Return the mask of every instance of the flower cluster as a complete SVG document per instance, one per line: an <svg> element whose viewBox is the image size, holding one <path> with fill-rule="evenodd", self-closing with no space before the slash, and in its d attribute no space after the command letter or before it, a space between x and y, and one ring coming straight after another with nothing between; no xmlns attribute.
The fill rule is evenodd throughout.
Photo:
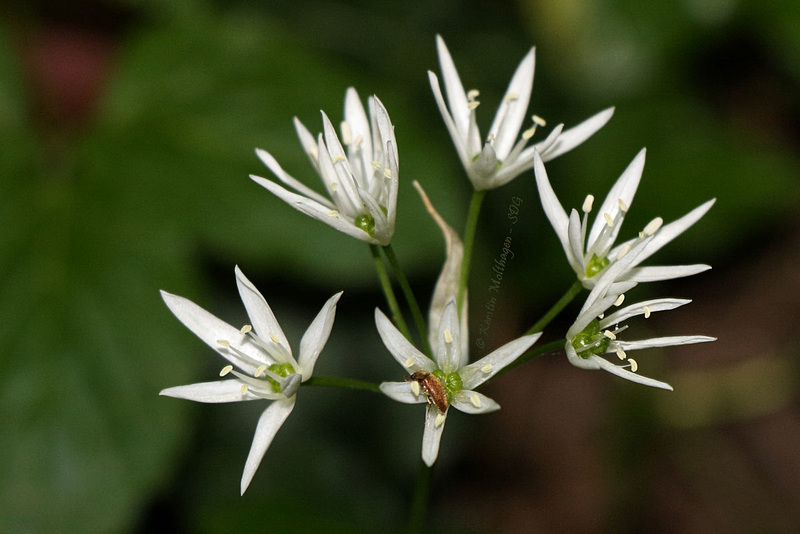
<svg viewBox="0 0 800 534"><path fill-rule="evenodd" d="M406 404L426 404L421 455L428 467L438 458L445 423L451 408L473 415L499 410L500 404L476 390L498 374L550 349L533 347L550 321L582 290L590 291L576 318L561 340L569 363L583 369L600 369L639 384L672 390L668 383L638 374L639 363L627 355L634 350L713 341L713 337L693 335L623 341L628 319L679 308L691 302L685 299L657 298L622 307L626 294L641 283L694 275L710 269L708 265L640 266L645 260L698 221L714 204L713 198L666 226L659 216L627 240L616 242L642 176L646 151L640 151L609 191L589 227L595 197L587 195L580 211L565 211L555 194L544 163L575 148L599 130L614 115L611 107L567 130L560 123L542 140L528 146L537 128L545 127L545 121L533 114L531 126L520 133L527 116L533 83L536 52L532 48L519 64L485 138L480 137L475 111L479 103L477 90L465 91L444 40L437 36L436 42L445 93L433 71L428 73L433 95L474 192L463 237L444 221L418 183L413 183L445 241L445 260L434 288L426 321L391 246L397 213L399 159L394 127L384 104L375 96L368 97L366 110L354 88L346 90L343 119L338 134L328 116L322 111L322 133L314 137L298 119L293 120L299 140L323 183L326 194L319 193L288 174L268 151L257 149L256 154L281 183L254 175L252 179L294 208L370 246L391 314L376 308L373 316L377 333L389 353L403 368L402 380L369 383L328 377L311 380L314 366L331 332L341 291L328 299L301 339L297 358L264 297L237 267L235 271L239 293L252 324L237 329L184 298L162 291L164 301L177 318L228 362L219 374L224 380L167 388L160 394L207 403L271 400L259 419L241 481L241 493L245 492L273 438L293 409L302 384L341 385L376 392ZM546 316L523 334L473 362L469 359L468 278L472 245L482 195L532 169L544 211L578 280ZM415 345L380 256L382 252L392 267L415 322L420 343Z"/></svg>

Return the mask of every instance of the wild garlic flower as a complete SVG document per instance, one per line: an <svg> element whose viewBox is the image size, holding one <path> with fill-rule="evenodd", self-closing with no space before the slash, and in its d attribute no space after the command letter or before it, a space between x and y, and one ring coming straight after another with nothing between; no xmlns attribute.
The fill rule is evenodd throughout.
<svg viewBox="0 0 800 534"><path fill-rule="evenodd" d="M634 341L623 341L619 335L629 327L620 325L627 319L641 315L648 319L652 313L674 309L689 303L690 300L669 298L655 299L633 304L609 314L605 314L609 308L621 306L624 300L624 291L636 285L632 282L620 283L614 281L616 272L627 268L620 263L611 267L608 272L601 277L590 293L575 322L567 332L565 349L568 359L574 366L585 369L601 369L631 381L645 385L669 390L673 389L669 384L636 374L638 367L637 361L627 356L629 351L642 349L713 341L717 338L699 335L663 337ZM614 354L622 363L616 364L604 358L604 354ZM639 249L643 249L647 242L637 245ZM632 256L641 251L631 251Z"/></svg>
<svg viewBox="0 0 800 534"><path fill-rule="evenodd" d="M457 291L463 253L463 245L458 235L438 214L418 183L414 182L428 211L442 231L446 244L446 259L434 289L429 312L429 343L434 353L431 359L418 350L403 336L380 310L375 311L376 326L385 346L410 376L403 382L385 382L380 385L381 392L399 402L415 404L427 402L423 436L422 458L429 467L435 462L449 407L471 414L486 413L500 409L496 402L474 390L526 351L539 337L541 333L521 337L508 343L476 362L469 364L466 296L459 315L454 295Z"/></svg>
<svg viewBox="0 0 800 534"><path fill-rule="evenodd" d="M536 342L541 333L521 337L506 344L472 364L466 364L469 355L462 348L462 340L467 336L467 332L462 332L454 298L450 298L444 308L435 336L436 342L433 346L434 360L430 359L412 345L378 308L375 312L376 325L381 338L387 348L410 376L403 382L383 382L379 387L384 394L397 401L410 404L428 403L423 431L422 460L430 467L437 459L442 434L450 406L469 414L480 414L494 411L500 408L497 402L474 390L516 359Z"/></svg>
<svg viewBox="0 0 800 534"><path fill-rule="evenodd" d="M296 394L300 384L311 378L316 361L328 338L334 321L337 303L342 293L337 293L326 302L301 339L299 357L295 359L288 341L265 299L237 267L235 271L239 292L252 324L238 329L226 323L187 299L162 291L162 297L173 314L198 337L232 364L223 368L219 376L232 375L236 378L167 388L161 391L161 395L208 403L222 403L266 399L272 401L259 418L251 448L246 461L240 487L241 493L245 492L274 437L295 406Z"/></svg>
<svg viewBox="0 0 800 534"><path fill-rule="evenodd" d="M533 166L533 153L538 150L545 162L571 150L585 141L604 125L613 116L614 108L609 108L593 116L571 129L563 131L563 125L558 125L543 141L527 147L538 126L545 126L545 121L536 115L532 115L532 125L520 134L520 130L525 120L533 84L535 61L535 52L533 47L522 60L513 76L485 140L482 142L476 119L479 92L475 90L465 91L453 61L442 38L437 35L437 48L447 99L446 103L436 74L428 71L429 80L439 109L463 165L475 190L490 190L505 184Z"/></svg>
<svg viewBox="0 0 800 534"><path fill-rule="evenodd" d="M321 178L330 198L324 196L306 186L284 171L272 155L261 149L256 150L258 157L282 182L298 192L292 192L270 180L252 175L253 180L298 210L337 229L346 234L371 244L388 245L394 234L399 171L397 146L393 126L384 106L375 95L368 99L369 118L354 88L349 88L346 93L344 109L344 120L341 125L341 141L327 115L322 111L323 131L316 139L296 117L294 123L299 139L311 162Z"/></svg>
<svg viewBox="0 0 800 534"><path fill-rule="evenodd" d="M591 289L599 277L612 265L643 240L650 237L648 246L643 249L627 271L621 272L617 281L645 282L671 279L693 275L708 270L710 266L702 264L689 265L637 267L640 263L678 236L700 219L714 204L715 198L706 202L670 224L663 225L663 219L656 217L634 238L616 246L614 244L640 181L645 161L645 151L643 148L622 174L607 195L590 230L588 230L588 215L592 211L594 196L587 195L582 207L583 217L574 208L568 217L555 194L546 173L542 158L537 153L534 157L534 167L537 185L543 208L561 243L570 264L585 288Z"/></svg>

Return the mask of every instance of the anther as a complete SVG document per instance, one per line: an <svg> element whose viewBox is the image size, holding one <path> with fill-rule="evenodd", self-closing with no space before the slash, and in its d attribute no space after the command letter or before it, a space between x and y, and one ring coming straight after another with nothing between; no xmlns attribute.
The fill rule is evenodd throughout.
<svg viewBox="0 0 800 534"><path fill-rule="evenodd" d="M268 367L267 365L260 365L256 370L254 374L254 377L258 378L259 377L265 372Z"/></svg>
<svg viewBox="0 0 800 534"><path fill-rule="evenodd" d="M233 369L233 365L228 365L224 367L223 367L220 372L218 376L223 377L230 373Z"/></svg>
<svg viewBox="0 0 800 534"><path fill-rule="evenodd" d="M588 195L587 195L585 199L582 208L583 213L587 213L591 212L593 205L594 200L594 196L590 194Z"/></svg>
<svg viewBox="0 0 800 534"><path fill-rule="evenodd" d="M518 99L519 97L520 96L516 93L509 93L505 98L505 102L510 102Z"/></svg>
<svg viewBox="0 0 800 534"><path fill-rule="evenodd" d="M246 324L240 329L239 333L241 334L245 334L249 333L252 329L252 326L248 324Z"/></svg>
<svg viewBox="0 0 800 534"><path fill-rule="evenodd" d="M405 368L411 368L415 363L415 359L411 357L409 357L403 364Z"/></svg>
<svg viewBox="0 0 800 534"><path fill-rule="evenodd" d="M230 346L230 343L226 340L217 340L217 343L221 346L227 348L231 347Z"/></svg>
<svg viewBox="0 0 800 534"><path fill-rule="evenodd" d="M489 373L492 371L493 367L491 363L488 363L482 367L481 370L484 373Z"/></svg>
<svg viewBox="0 0 800 534"><path fill-rule="evenodd" d="M376 170L381 170L382 166L382 165L380 162L376 161L371 161L371 166Z"/></svg>
<svg viewBox="0 0 800 534"><path fill-rule="evenodd" d="M651 313L651 311L649 307L647 306L643 306L644 316L646 319L650 317Z"/></svg>
<svg viewBox="0 0 800 534"><path fill-rule="evenodd" d="M337 155L332 158L332 163L335 164L345 160L346 158L342 155Z"/></svg>
<svg viewBox="0 0 800 534"><path fill-rule="evenodd" d="M626 243L621 247L616 256L617 261L618 260L625 256L631 249L630 245Z"/></svg>
<svg viewBox="0 0 800 534"><path fill-rule="evenodd" d="M628 359L628 360L630 363L630 367L632 372L637 372L638 368L638 363L633 359Z"/></svg>
<svg viewBox="0 0 800 534"><path fill-rule="evenodd" d="M471 111L476 109L480 104L480 102L476 101L470 101L468 104L468 109Z"/></svg>
<svg viewBox="0 0 800 534"><path fill-rule="evenodd" d="M605 330L603 333L604 336L611 340L615 340L616 339L616 335L611 331L609 330Z"/></svg>
<svg viewBox="0 0 800 534"><path fill-rule="evenodd" d="M360 147L363 142L363 136L359 135L360 136L356 137L352 144L356 149L360 148Z"/></svg>
<svg viewBox="0 0 800 534"><path fill-rule="evenodd" d="M624 302L625 296L624 294L620 294L618 298L615 300L614 305L618 307L619 306Z"/></svg>
<svg viewBox="0 0 800 534"><path fill-rule="evenodd" d="M248 386L247 384L243 384L241 387L241 394L244 395L246 394L248 390Z"/></svg>
<svg viewBox="0 0 800 534"><path fill-rule="evenodd" d="M387 168L385 169L384 169L383 173L385 177L391 179L392 177L391 169Z"/></svg>
<svg viewBox="0 0 800 534"><path fill-rule="evenodd" d="M477 394L473 394L470 398L470 401L476 409L481 407L481 402L480 398Z"/></svg>
<svg viewBox="0 0 800 534"><path fill-rule="evenodd" d="M352 138L352 132L349 123L346 121L342 121L340 126L342 135L342 139L345 144L351 144Z"/></svg>
<svg viewBox="0 0 800 534"><path fill-rule="evenodd" d="M334 192L338 190L338 182L332 182L331 185L331 190L334 191Z"/></svg>
<svg viewBox="0 0 800 534"><path fill-rule="evenodd" d="M627 357L626 353L621 349L617 349L616 352L616 354L620 360L625 360Z"/></svg>
<svg viewBox="0 0 800 534"><path fill-rule="evenodd" d="M643 233L647 236L651 236L661 227L663 223L663 219L660 217L656 217L644 228Z"/></svg>
<svg viewBox="0 0 800 534"><path fill-rule="evenodd" d="M623 212L627 212L629 208L628 207L621 199L618 199L618 204L620 208Z"/></svg>
<svg viewBox="0 0 800 534"><path fill-rule="evenodd" d="M270 338L272 342L276 344L280 344L280 340L276 334L270 332L269 335Z"/></svg>
<svg viewBox="0 0 800 534"><path fill-rule="evenodd" d="M538 126L542 126L542 127L546 126L546 120L541 117L537 115L533 115L532 118L533 122Z"/></svg>
<svg viewBox="0 0 800 534"><path fill-rule="evenodd" d="M412 380L410 383L410 387L412 392L415 396L419 396L420 394L420 386L418 382Z"/></svg>
<svg viewBox="0 0 800 534"><path fill-rule="evenodd" d="M604 213L603 215L606 222L609 227L613 227L614 226L614 222L610 215L608 213Z"/></svg>
<svg viewBox="0 0 800 534"><path fill-rule="evenodd" d="M476 89L472 89L467 92L467 99L471 101L475 99L479 96L480 92Z"/></svg>
<svg viewBox="0 0 800 534"><path fill-rule="evenodd" d="M441 427L445 420L445 416L444 415L440 413L439 415L438 413L434 421L434 426L437 428Z"/></svg>
<svg viewBox="0 0 800 534"><path fill-rule="evenodd" d="M335 217L339 216L339 211L335 210L332 210L328 212L327 215L331 217Z"/></svg>
<svg viewBox="0 0 800 534"><path fill-rule="evenodd" d="M451 333L449 329L445 329L444 332L444 338L446 343L451 343L453 342L453 338Z"/></svg>
<svg viewBox="0 0 800 534"><path fill-rule="evenodd" d="M532 138L534 135L536 130L536 126L534 126L524 131L523 132L521 136L524 140L528 140Z"/></svg>

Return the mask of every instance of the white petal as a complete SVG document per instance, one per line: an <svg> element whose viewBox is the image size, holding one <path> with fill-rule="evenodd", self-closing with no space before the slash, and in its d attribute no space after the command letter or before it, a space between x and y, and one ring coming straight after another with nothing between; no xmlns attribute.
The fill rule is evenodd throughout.
<svg viewBox="0 0 800 534"><path fill-rule="evenodd" d="M438 107L455 147L463 166L467 169L471 162L467 144L464 136L459 131L458 127L452 117L446 106L441 90L437 76L429 70L428 74L431 87Z"/></svg>
<svg viewBox="0 0 800 534"><path fill-rule="evenodd" d="M370 169L373 152L372 141L372 135L370 127L370 123L363 105L355 89L351 87L346 90L344 110L344 118L350 128L352 136L351 142L354 142L357 138L361 138L362 159L361 163L365 169Z"/></svg>
<svg viewBox="0 0 800 534"><path fill-rule="evenodd" d="M404 382L382 382L379 387L383 394L396 401L408 404L418 404L428 402L425 394L415 395L411 386L411 382L406 381Z"/></svg>
<svg viewBox="0 0 800 534"><path fill-rule="evenodd" d="M706 214L715 202L716 199L712 199L699 206L679 219L661 227L659 231L657 231L651 244L639 257L639 262L643 261L686 230Z"/></svg>
<svg viewBox="0 0 800 534"><path fill-rule="evenodd" d="M303 382L312 376L314 367L317 359L328 339L334 322L337 303L343 292L339 292L332 296L324 305L304 334L300 343L298 363L302 372Z"/></svg>
<svg viewBox="0 0 800 534"><path fill-rule="evenodd" d="M514 361L532 346L541 336L541 332L535 334L523 336L519 338L507 343L475 362L462 368L458 372L462 379L463 389L472 389L476 388L492 377L505 367Z"/></svg>
<svg viewBox="0 0 800 534"><path fill-rule="evenodd" d="M282 346L291 354L291 349L287 340L279 324L267 302L263 296L259 291L246 277L237 265L235 269L236 280L241 299L246 309L253 328L260 338L266 341L270 341L273 335L279 339Z"/></svg>
<svg viewBox="0 0 800 534"><path fill-rule="evenodd" d="M644 314L645 307L651 312L656 312L672 310L691 302L689 299L663 298L664 299L655 299L636 303L621 309L603 318L599 323L601 330L613 325L624 321L631 317Z"/></svg>
<svg viewBox="0 0 800 534"><path fill-rule="evenodd" d="M438 366L444 373L448 374L456 371L459 367L461 360L461 335L458 315L456 309L455 297L451 297L445 306L439 323L438 334L435 343L432 347Z"/></svg>
<svg viewBox="0 0 800 534"><path fill-rule="evenodd" d="M640 181L645 163L646 149L642 149L623 172L609 192L600 208L593 224L589 235L587 249L591 248L606 224L604 214L608 214L613 219L620 210L619 200L629 207L631 204ZM613 229L609 242L613 243L622 224L617 224Z"/></svg>
<svg viewBox="0 0 800 534"><path fill-rule="evenodd" d="M470 414L481 414L496 411L500 409L500 405L492 399L480 393L466 389L463 389L455 394L452 401L452 407L457 409L462 412Z"/></svg>
<svg viewBox="0 0 800 534"><path fill-rule="evenodd" d="M259 349L249 342L242 342L243 336L239 333L239 329L231 326L192 302L185 298L161 291L162 298L175 316L191 331L210 347L240 369L252 375L259 365L274 363ZM227 341L247 355L246 359L223 347L218 343L219 339Z"/></svg>
<svg viewBox="0 0 800 534"><path fill-rule="evenodd" d="M500 160L504 160L508 155L517 141L518 134L526 116L534 79L535 59L535 50L532 48L520 63L512 78L489 131L489 136L494 138L494 148Z"/></svg>
<svg viewBox="0 0 800 534"><path fill-rule="evenodd" d="M288 185L304 196L308 197L333 210L333 203L328 199L300 182L287 173L279 164L271 154L264 150L260 149L256 149L256 153L259 158L270 170L274 174L284 183Z"/></svg>
<svg viewBox="0 0 800 534"><path fill-rule="evenodd" d="M662 337L636 341L617 341L619 347L626 351L658 347L674 346L706 342L711 342L716 340L716 338L707 336L697 335L681 336Z"/></svg>
<svg viewBox="0 0 800 534"><path fill-rule="evenodd" d="M612 107L598 113L575 126L565 131L560 135L555 143L542 153L542 157L544 161L549 161L571 150L584 142L606 124L614 114L614 107Z"/></svg>
<svg viewBox="0 0 800 534"><path fill-rule="evenodd" d="M555 194L550 183L542 160L538 153L534 153L534 167L537 186L542 206L548 219L553 227L568 257L570 254L570 248L568 236L568 227L569 221L566 213Z"/></svg>
<svg viewBox="0 0 800 534"><path fill-rule="evenodd" d="M426 465L430 467L437 460L440 443L446 420L446 413L442 414L435 406L429 405L426 411L423 437L422 448L422 458ZM436 425L437 417L441 415L440 424Z"/></svg>
<svg viewBox="0 0 800 534"><path fill-rule="evenodd" d="M240 487L242 494L246 491L264 455L276 434L295 406L295 397L274 401L262 414L259 419L252 444L245 464Z"/></svg>
<svg viewBox="0 0 800 534"><path fill-rule="evenodd" d="M692 265L660 266L633 267L624 276L625 280L637 282L647 282L668 280L695 275L711 269L711 266L703 264L696 264Z"/></svg>
<svg viewBox="0 0 800 534"><path fill-rule="evenodd" d="M375 314L376 326L383 343L393 356L407 371L421 369L430 372L436 369L435 363L418 350L404 337L384 314L376 307Z"/></svg>
<svg viewBox="0 0 800 534"><path fill-rule="evenodd" d="M598 356L592 356L592 359L596 361L601 369L616 375L627 380L648 386L672 391L673 389L669 384L657 380L642 376L627 370L627 369L616 365Z"/></svg>
<svg viewBox="0 0 800 534"><path fill-rule="evenodd" d="M289 191L271 181L261 177L250 175L251 179L277 196L299 211L332 227L354 238L373 244L380 244L378 240L370 236L366 232L355 226L354 221L341 213L331 214L331 209L315 201Z"/></svg>
<svg viewBox="0 0 800 534"><path fill-rule="evenodd" d="M576 209L572 209L569 217L568 234L569 248L567 251L567 258L570 264L580 278L584 277L586 270L584 253L583 248L584 244L581 237L582 231L581 220Z"/></svg>
<svg viewBox="0 0 800 534"><path fill-rule="evenodd" d="M468 100L462 84L453 61L443 39L438 34L436 38L437 50L448 102L450 110L462 144L466 144L466 134L469 128L469 123L470 111L468 108Z"/></svg>
<svg viewBox="0 0 800 534"><path fill-rule="evenodd" d="M167 388L161 391L159 395L190 400L195 402L212 403L222 403L255 400L261 398L249 392L242 394L242 382L236 379L228 380L199 383L189 385Z"/></svg>

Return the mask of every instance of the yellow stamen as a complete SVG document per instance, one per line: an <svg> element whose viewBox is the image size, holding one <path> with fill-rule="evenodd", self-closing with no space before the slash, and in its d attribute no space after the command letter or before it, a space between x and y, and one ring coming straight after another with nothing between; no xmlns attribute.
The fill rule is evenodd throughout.
<svg viewBox="0 0 800 534"><path fill-rule="evenodd" d="M410 383L410 387L412 392L415 396L419 396L420 394L420 386L418 382L412 380Z"/></svg>
<svg viewBox="0 0 800 534"><path fill-rule="evenodd" d="M620 294L619 296L614 303L614 306L619 306L624 302L625 296L624 294Z"/></svg>
<svg viewBox="0 0 800 534"><path fill-rule="evenodd" d="M245 334L249 333L252 329L252 326L248 324L246 324L240 329L239 333L241 334Z"/></svg>
<svg viewBox="0 0 800 534"><path fill-rule="evenodd" d="M617 349L616 353L619 359L621 360L625 360L627 356L625 352L621 349Z"/></svg>
<svg viewBox="0 0 800 534"><path fill-rule="evenodd" d="M541 117L537 115L533 115L532 118L533 122L538 126L542 126L542 127L546 126L546 120Z"/></svg>
<svg viewBox="0 0 800 534"><path fill-rule="evenodd" d="M489 373L492 371L493 367L491 363L488 363L482 367L481 370L484 373Z"/></svg>
<svg viewBox="0 0 800 534"><path fill-rule="evenodd" d="M628 360L630 363L630 367L632 372L636 373L638 369L638 365L636 361L632 359L628 359Z"/></svg>
<svg viewBox="0 0 800 534"><path fill-rule="evenodd" d="M267 365L262 365L257 368L255 372L254 377L258 378L259 377L265 372L268 367Z"/></svg>
<svg viewBox="0 0 800 534"><path fill-rule="evenodd" d="M612 340L614 340L616 339L616 335L611 331L609 330L605 330L603 333L606 337Z"/></svg>
<svg viewBox="0 0 800 534"><path fill-rule="evenodd" d="M404 363L404 367L407 368L411 368L415 363L415 359L411 357L409 357Z"/></svg>
<svg viewBox="0 0 800 534"><path fill-rule="evenodd" d="M269 336L273 343L278 344L280 344L280 340L278 336L277 335L273 333L269 333Z"/></svg>
<svg viewBox="0 0 800 534"><path fill-rule="evenodd" d="M223 367L220 372L218 376L223 377L230 373L233 369L233 365L228 365L224 367Z"/></svg>
<svg viewBox="0 0 800 534"><path fill-rule="evenodd" d="M603 215L606 222L609 227L613 227L614 225L613 219L611 217L608 213L604 213Z"/></svg>
<svg viewBox="0 0 800 534"><path fill-rule="evenodd" d="M649 307L647 306L643 306L644 316L646 319L650 317L651 313L651 311Z"/></svg>
<svg viewBox="0 0 800 534"><path fill-rule="evenodd" d="M436 417L434 422L434 426L437 428L441 427L445 420L445 416L443 414L439 413Z"/></svg>
<svg viewBox="0 0 800 534"><path fill-rule="evenodd" d="M332 158L332 163L335 164L345 160L346 158L342 155L337 155Z"/></svg>
<svg viewBox="0 0 800 534"><path fill-rule="evenodd" d="M477 394L473 394L470 398L470 401L476 409L481 407L481 402L480 398Z"/></svg>
<svg viewBox="0 0 800 534"><path fill-rule="evenodd" d="M590 194L588 195L587 195L585 199L582 208L583 213L587 213L591 212L593 205L594 200L594 196Z"/></svg>
<svg viewBox="0 0 800 534"><path fill-rule="evenodd" d="M444 338L446 343L451 343L453 342L453 338L451 333L449 329L445 329L444 332Z"/></svg>

